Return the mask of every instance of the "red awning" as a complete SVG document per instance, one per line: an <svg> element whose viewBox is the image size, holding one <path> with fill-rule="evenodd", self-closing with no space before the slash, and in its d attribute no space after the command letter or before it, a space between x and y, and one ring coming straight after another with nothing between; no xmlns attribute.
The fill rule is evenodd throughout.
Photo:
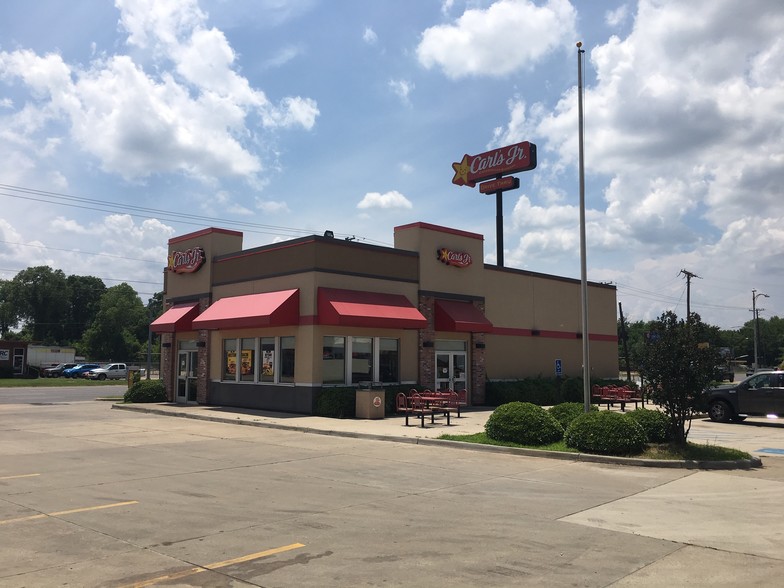
<svg viewBox="0 0 784 588"><path fill-rule="evenodd" d="M483 313L469 302L456 301L450 300L435 300L435 331L464 332L477 332L486 333L492 331L493 327L492 323L485 317Z"/></svg>
<svg viewBox="0 0 784 588"><path fill-rule="evenodd" d="M160 333L170 333L188 331L193 330L192 325L192 320L198 315L199 303L176 304L151 323L150 327L153 332Z"/></svg>
<svg viewBox="0 0 784 588"><path fill-rule="evenodd" d="M326 288L318 288L318 306L319 324L362 327L416 329L425 327L428 321L411 303L405 295Z"/></svg>
<svg viewBox="0 0 784 588"><path fill-rule="evenodd" d="M269 327L291 325L299 324L299 289L288 290L222 298L215 302L193 321L193 329L218 329Z"/></svg>

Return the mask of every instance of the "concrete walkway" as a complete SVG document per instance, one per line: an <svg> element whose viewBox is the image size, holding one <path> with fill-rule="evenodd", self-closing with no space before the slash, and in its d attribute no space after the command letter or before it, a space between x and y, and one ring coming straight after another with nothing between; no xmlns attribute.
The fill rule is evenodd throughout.
<svg viewBox="0 0 784 588"><path fill-rule="evenodd" d="M418 419L409 417L409 426L405 425L405 417L396 415L381 419L342 419L228 407L161 403L163 404L115 404L112 408L145 412L171 416L316 433L418 443L425 443L446 434L465 435L483 432L485 424L493 409L485 407L472 407L462 411L460 419L453 415L448 426L443 416L439 416L433 425L427 417L423 429ZM752 462L697 464L684 464L680 462L652 462L631 458L620 458L544 452L537 450L514 450L520 453L566 459L612 463L628 463L634 465L655 465L661 467L677 467L738 468L759 467L761 457L784 460L784 423L762 419L748 419L745 423L723 424L700 418L693 420L689 440L696 443L704 443L739 449L747 452L755 458ZM489 451L509 451L508 449L476 445L474 449Z"/></svg>

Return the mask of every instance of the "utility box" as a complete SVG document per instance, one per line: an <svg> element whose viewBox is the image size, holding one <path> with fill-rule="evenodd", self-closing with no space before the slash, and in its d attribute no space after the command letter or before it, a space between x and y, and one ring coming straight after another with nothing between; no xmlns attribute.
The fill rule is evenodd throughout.
<svg viewBox="0 0 784 588"><path fill-rule="evenodd" d="M370 386L356 390L356 399L355 414L356 418L365 419L383 419L385 416L385 391L379 387L376 389Z"/></svg>

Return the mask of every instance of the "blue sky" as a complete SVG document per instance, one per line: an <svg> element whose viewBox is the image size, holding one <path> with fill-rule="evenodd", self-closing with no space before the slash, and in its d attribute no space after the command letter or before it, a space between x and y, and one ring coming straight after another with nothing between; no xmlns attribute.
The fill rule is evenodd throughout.
<svg viewBox="0 0 784 588"><path fill-rule="evenodd" d="M0 278L8 279L31 265L48 265L70 274L98 276L109 286L128 281L145 301L161 287L168 238L212 225L244 231L246 248L332 229L337 237L391 246L394 226L421 221L484 234L486 263L496 263L495 198L452 183L452 162L503 145L529 140L538 146L538 169L520 174L521 188L504 194L505 266L580 278L577 152L577 40L584 43L586 200L588 279L617 284L619 299L629 320L649 320L665 310L686 313L686 270L699 276L691 282L691 307L709 323L732 329L751 319L752 288L770 297L759 301L765 317L784 314L784 238L781 187L784 182L784 90L784 6L777 0L608 1L568 0L118 0L114 1L5 0L0 8Z"/></svg>

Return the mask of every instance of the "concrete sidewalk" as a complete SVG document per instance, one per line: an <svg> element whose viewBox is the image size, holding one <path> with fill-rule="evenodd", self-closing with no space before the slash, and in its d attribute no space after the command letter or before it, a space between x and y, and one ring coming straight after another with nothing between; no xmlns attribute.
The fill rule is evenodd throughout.
<svg viewBox="0 0 784 588"><path fill-rule="evenodd" d="M471 407L461 411L461 417L452 416L451 423L447 426L445 416L436 417L434 425L426 417L424 429L417 418L409 417L409 425L405 426L405 418L401 415L389 416L383 419L341 419L230 407L162 403L158 404L114 404L112 408L145 412L169 416L324 434L415 443L429 443L445 434L468 435L484 431L485 424L493 409L489 407ZM725 469L761 467L761 456L784 460L784 423L767 422L763 419L748 419L745 423L731 424L714 423L706 419L694 419L688 439L696 443L706 443L743 450L753 455L753 461L696 463L643 460L635 458L623 458L504 448L472 444L473 450L513 452L529 455L539 455L553 458L606 463L624 463L641 466L705 468L712 469ZM441 444L451 443L446 441L437 441ZM470 444L460 443L461 448Z"/></svg>

